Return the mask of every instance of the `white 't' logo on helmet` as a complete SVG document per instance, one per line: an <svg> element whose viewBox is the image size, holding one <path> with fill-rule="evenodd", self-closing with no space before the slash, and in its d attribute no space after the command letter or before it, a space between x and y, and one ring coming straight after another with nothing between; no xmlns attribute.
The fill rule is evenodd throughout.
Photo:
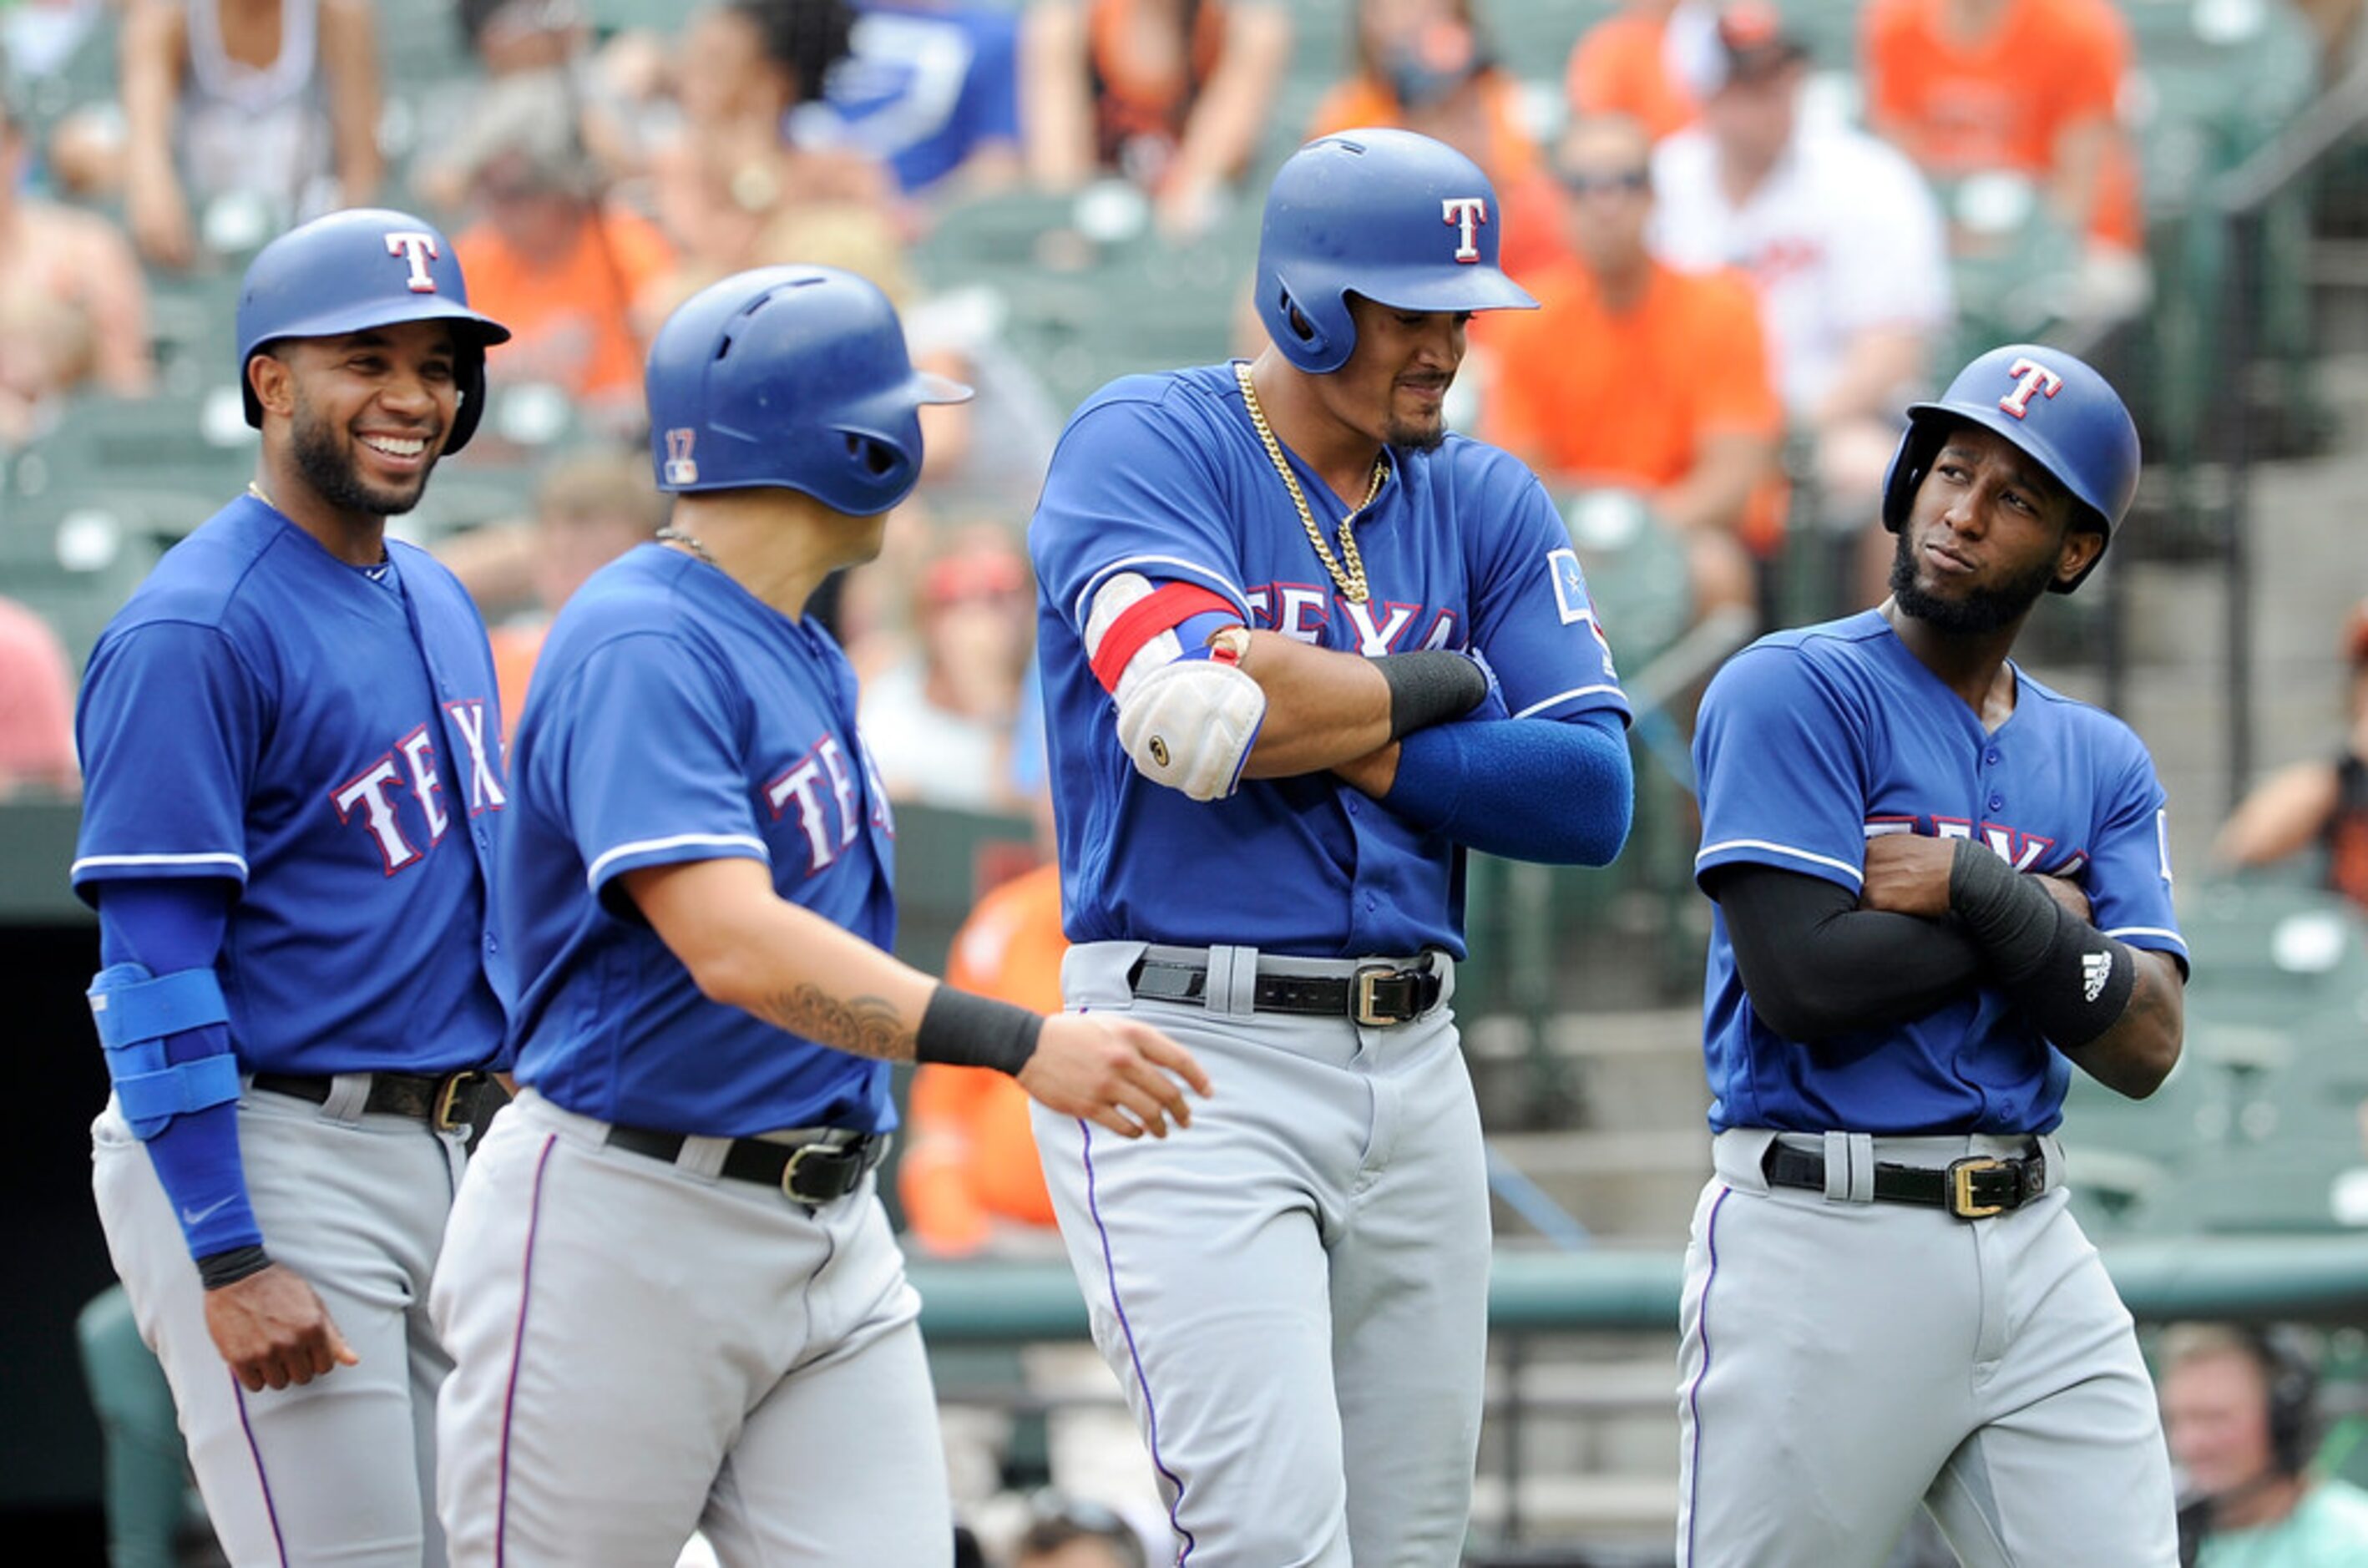
<svg viewBox="0 0 2368 1568"><path fill-rule="evenodd" d="M1488 222L1486 199L1476 197L1442 199L1442 216L1444 224L1458 229L1460 242L1452 256L1456 261L1464 264L1474 264L1481 258L1476 241L1478 226Z"/></svg>
<svg viewBox="0 0 2368 1568"><path fill-rule="evenodd" d="M435 235L420 231L389 232L384 237L388 256L404 257L409 267L408 288L412 292L429 293L437 292L437 284L427 267L427 262L440 255Z"/></svg>

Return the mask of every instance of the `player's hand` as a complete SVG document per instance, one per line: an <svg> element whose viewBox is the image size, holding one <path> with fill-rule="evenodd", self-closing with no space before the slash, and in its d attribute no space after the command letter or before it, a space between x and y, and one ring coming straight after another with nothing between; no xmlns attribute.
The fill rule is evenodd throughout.
<svg viewBox="0 0 2368 1568"><path fill-rule="evenodd" d="M2093 924L2092 903L2085 891L2077 881L2064 876L2032 873L2037 875L2044 890L2062 906L2085 924Z"/></svg>
<svg viewBox="0 0 2368 1568"><path fill-rule="evenodd" d="M1865 845L1865 878L1860 899L1860 908L1941 919L1949 913L1949 881L1956 841L1910 834L1895 834L1870 838Z"/></svg>
<svg viewBox="0 0 2368 1568"><path fill-rule="evenodd" d="M1170 1121L1179 1128L1190 1125L1190 1111L1183 1091L1188 1085L1204 1098L1212 1092L1208 1077L1190 1052L1167 1036L1141 1021L1101 1015L1063 1014L1047 1017L1033 1055L1017 1077L1022 1088L1053 1111L1083 1118L1131 1140L1146 1132L1165 1138Z"/></svg>
<svg viewBox="0 0 2368 1568"><path fill-rule="evenodd" d="M359 1357L348 1346L313 1287L292 1269L274 1262L252 1276L203 1294L209 1332L226 1364L248 1392L303 1384L338 1366L357 1365Z"/></svg>
<svg viewBox="0 0 2368 1568"><path fill-rule="evenodd" d="M1401 751L1400 743L1393 742L1363 756L1337 766L1332 771L1345 783L1375 800L1383 799L1394 785Z"/></svg>

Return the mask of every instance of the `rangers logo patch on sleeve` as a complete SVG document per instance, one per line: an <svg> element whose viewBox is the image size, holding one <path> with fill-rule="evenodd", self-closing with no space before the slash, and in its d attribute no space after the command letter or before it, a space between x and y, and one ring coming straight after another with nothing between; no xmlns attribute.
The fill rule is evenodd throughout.
<svg viewBox="0 0 2368 1568"><path fill-rule="evenodd" d="M1561 621L1565 625L1593 618L1584 582L1584 575L1574 549L1564 548L1550 551L1547 559Z"/></svg>

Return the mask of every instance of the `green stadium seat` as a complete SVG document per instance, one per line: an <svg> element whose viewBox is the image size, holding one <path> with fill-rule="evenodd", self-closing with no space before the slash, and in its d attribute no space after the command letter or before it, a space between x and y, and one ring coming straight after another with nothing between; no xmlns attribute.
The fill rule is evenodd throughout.
<svg viewBox="0 0 2368 1568"><path fill-rule="evenodd" d="M2368 1096L2368 1062L2358 1044L2368 1020L2368 925L2350 903L2315 888L2278 883L2227 882L2204 887L2181 906L2180 918L2196 966L2186 994L2186 1051L2170 1079L2146 1102L2130 1102L2076 1073L2063 1126L2078 1201L2110 1226L2163 1234L2248 1230L2323 1231L2339 1227L2329 1197L2337 1177L2362 1162L2357 1108Z"/></svg>

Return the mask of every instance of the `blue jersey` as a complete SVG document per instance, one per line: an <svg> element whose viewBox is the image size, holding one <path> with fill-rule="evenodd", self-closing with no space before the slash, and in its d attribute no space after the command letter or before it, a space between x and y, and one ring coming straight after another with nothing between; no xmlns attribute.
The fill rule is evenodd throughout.
<svg viewBox="0 0 2368 1568"><path fill-rule="evenodd" d="M862 6L852 30L850 54L830 73L825 97L845 125L848 140L890 164L905 191L916 191L951 173L983 142L1019 141L1018 18L1013 13L972 6L947 7L904 6L876 1Z"/></svg>
<svg viewBox="0 0 2368 1568"><path fill-rule="evenodd" d="M73 881L94 903L108 881L213 877L239 884L218 962L234 1050L244 1070L323 1074L367 1069L427 1074L499 1060L509 967L493 929L487 887L507 806L495 679L483 622L458 582L426 552L389 540L391 570L374 577L344 562L268 506L242 496L169 551L98 640L79 699L76 728L87 781Z"/></svg>
<svg viewBox="0 0 2368 1568"><path fill-rule="evenodd" d="M603 568L564 606L547 636L512 750L516 823L505 853L501 926L517 949L522 995L512 1022L519 1078L562 1107L602 1120L685 1133L728 1136L823 1124L879 1131L894 1125L886 1064L804 1040L702 994L688 971L642 919L619 878L638 868L735 857L765 863L779 894L884 949L894 945L893 816L857 733L855 676L835 642L816 623L782 617L713 568L652 543Z"/></svg>
<svg viewBox="0 0 2368 1568"><path fill-rule="evenodd" d="M1391 473L1355 529L1372 597L1356 604L1336 592L1250 420L1230 365L1121 380L1087 401L1063 435L1030 533L1041 589L1039 641L1068 934L1073 940L1131 939L1185 945L1244 944L1283 954L1321 957L1407 954L1432 946L1463 956L1461 886L1455 846L1326 774L1244 782L1232 797L1204 803L1140 776L1116 737L1114 702L1089 667L1083 639L1095 593L1120 572L1213 590L1249 624L1332 649L1372 655L1427 648L1478 649L1495 671L1513 718L1565 721L1596 710L1629 713L1563 521L1534 474L1503 451L1452 434L1436 451L1390 450ZM1293 457L1297 480L1329 537L1343 511L1323 482Z"/></svg>
<svg viewBox="0 0 2368 1568"><path fill-rule="evenodd" d="M2055 693L2016 668L2016 708L1995 733L1907 648L1878 611L1760 639L1720 670L1702 702L1695 747L1703 828L1696 880L1720 867L1750 862L1822 878L1856 892L1862 884L1866 839L1894 832L1979 839L2021 869L2078 877L2092 902L2095 925L2125 944L2188 958L2173 915L2163 791L2143 744L2119 719ZM1809 1045L1782 1038L1759 1022L1744 992L1722 914L1714 919L1706 977L1705 1043L1713 1126L1892 1133L2039 1133L2056 1125L2071 1066L1998 991L1983 986L1906 1025L1847 1033Z"/></svg>

